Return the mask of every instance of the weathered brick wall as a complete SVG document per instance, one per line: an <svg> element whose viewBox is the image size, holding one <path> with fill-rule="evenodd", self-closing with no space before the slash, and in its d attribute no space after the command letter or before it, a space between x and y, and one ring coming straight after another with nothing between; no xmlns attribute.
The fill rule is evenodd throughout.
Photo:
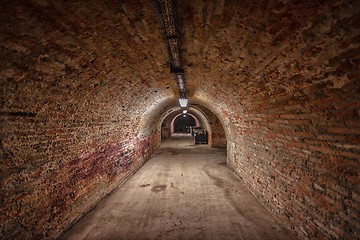
<svg viewBox="0 0 360 240"><path fill-rule="evenodd" d="M222 125L219 121L215 121L211 124L212 128L211 143L211 147L216 148L226 148L227 145L227 141L226 136Z"/></svg>
<svg viewBox="0 0 360 240"><path fill-rule="evenodd" d="M359 234L358 216L359 210L359 125L359 100L355 98L340 98L336 100L331 96L306 102L299 98L282 95L288 100L282 101L278 100L276 104L270 104L266 106L254 105L254 110L243 115L229 143L230 148L228 158L229 163L256 195L292 229L298 233L302 238L339 238L343 237L351 239ZM344 106L340 112L334 108L340 105ZM354 124L358 127L346 127L346 123ZM320 87L316 94L321 94L324 89ZM287 112L288 107L292 109L291 113ZM320 101L329 103L319 105Z"/></svg>
<svg viewBox="0 0 360 240"><path fill-rule="evenodd" d="M198 80L193 84L203 87L196 90L196 97L217 114L224 124L228 139L228 163L238 174L255 195L291 229L302 239L358 239L360 232L359 218L360 206L360 163L360 69L359 12L360 6L358 1L289 1L285 3L278 1L235 1L202 2L183 1L178 5L182 22L185 61L188 78Z"/></svg>
<svg viewBox="0 0 360 240"><path fill-rule="evenodd" d="M0 209L1 239L51 238L86 211L141 164L158 145L161 115L175 105L177 96L176 83L168 68L166 47L163 43L162 29L154 2L148 1L6 1L0 7L1 155L1 176ZM359 187L360 132L359 39L359 1L344 0L330 1L199 1L183 0L178 3L182 57L190 103L201 103L217 115L225 128L229 163L255 195L291 229L304 239L325 238L359 239L360 192Z"/></svg>
<svg viewBox="0 0 360 240"><path fill-rule="evenodd" d="M209 143L211 147L218 148L226 148L227 144L226 134L225 133L224 128L218 117L210 110L207 108L203 106L200 105L196 107L202 110L200 111L205 115L210 127L209 138Z"/></svg>
<svg viewBox="0 0 360 240"><path fill-rule="evenodd" d="M159 135L155 134L144 139L131 139L123 141L99 144L93 143L92 152L88 152L71 159L65 159L67 153L59 152L63 157L58 157L48 153L49 160L39 158L26 161L23 165L17 166L14 157L11 157L13 166L2 169L2 187L3 192L1 210L2 214L1 219L2 228L1 236L5 239L41 239L48 238L57 234L89 209L139 167L150 155L158 145ZM72 145L79 150L84 146ZM14 148L4 148L12 152ZM23 151L29 150L24 145ZM44 163L40 164L41 159ZM23 158L27 158L26 154ZM36 142L31 142L41 145Z"/></svg>
<svg viewBox="0 0 360 240"><path fill-rule="evenodd" d="M159 145L160 135L155 126L150 130L140 128L140 121L148 121L148 110L159 103L165 94L174 91L159 81L151 81L169 75L166 69L153 71L143 69L157 69L159 63L166 63L167 53L165 48L156 48L157 42L161 37L161 24L156 18L156 12L151 3L126 5L96 1L74 1L70 2L38 1L3 2L0 11L0 80L1 84L0 107L1 140L0 151L1 156L0 169L0 239L49 239L57 235L72 222L88 210L141 165ZM145 38L140 38L139 33L144 34L149 31ZM153 21L154 25L149 29L148 23ZM143 9L153 8L152 12ZM141 16L137 12L144 12Z"/></svg>

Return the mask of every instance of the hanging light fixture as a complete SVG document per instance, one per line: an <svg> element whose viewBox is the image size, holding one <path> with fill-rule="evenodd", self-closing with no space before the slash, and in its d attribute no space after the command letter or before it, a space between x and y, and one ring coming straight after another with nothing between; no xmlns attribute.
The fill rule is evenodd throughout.
<svg viewBox="0 0 360 240"><path fill-rule="evenodd" d="M183 109L183 114L186 114L187 112L186 108L184 111Z"/></svg>
<svg viewBox="0 0 360 240"><path fill-rule="evenodd" d="M179 98L179 102L181 107L186 108L188 103L188 99L186 98Z"/></svg>
<svg viewBox="0 0 360 240"><path fill-rule="evenodd" d="M179 90L179 103L182 108L187 108L188 104L188 100L186 96L186 85L185 81L183 65L180 58L181 52L180 42L179 35L180 35L179 30L177 23L177 14L175 0L158 0L158 5L160 12L163 26L165 35L165 39L167 43L169 57L170 63L170 72L175 74L176 80Z"/></svg>

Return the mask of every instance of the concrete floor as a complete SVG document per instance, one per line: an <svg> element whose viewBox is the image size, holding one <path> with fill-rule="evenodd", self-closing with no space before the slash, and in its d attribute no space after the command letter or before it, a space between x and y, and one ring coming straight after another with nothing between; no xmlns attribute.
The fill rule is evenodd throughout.
<svg viewBox="0 0 360 240"><path fill-rule="evenodd" d="M207 145L194 145L191 139L181 136L177 136L170 140L163 142L160 148L144 166L127 181L110 195L99 203L96 207L64 234L59 238L76 240L85 239L127 240L156 239L243 239L288 239L295 239L256 199L246 188L243 184L226 166L226 152L222 150L212 149Z"/></svg>

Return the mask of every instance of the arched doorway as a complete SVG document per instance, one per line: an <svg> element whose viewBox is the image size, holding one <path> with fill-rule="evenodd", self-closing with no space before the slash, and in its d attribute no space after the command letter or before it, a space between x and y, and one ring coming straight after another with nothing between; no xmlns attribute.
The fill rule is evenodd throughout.
<svg viewBox="0 0 360 240"><path fill-rule="evenodd" d="M226 149L227 144L227 140L225 130L219 118L210 110L206 107L202 105L197 104L193 104L188 107L188 111L186 114L193 118L195 120L195 124L193 130L196 126L202 128L208 133L207 141L210 146L214 148L221 148ZM166 111L162 113L161 124L159 124L159 128L161 132L161 140L165 140L170 138L175 132L174 125L175 120L179 120L184 117L183 110L179 107L175 108L171 108ZM183 133L183 127L177 125L176 131L182 134L190 134L192 133ZM189 124L190 126L193 124Z"/></svg>
<svg viewBox="0 0 360 240"><path fill-rule="evenodd" d="M192 116L188 114L183 114L185 115L179 115L179 116L175 118L173 126L174 128L174 133L190 133L192 127L196 126L196 120Z"/></svg>

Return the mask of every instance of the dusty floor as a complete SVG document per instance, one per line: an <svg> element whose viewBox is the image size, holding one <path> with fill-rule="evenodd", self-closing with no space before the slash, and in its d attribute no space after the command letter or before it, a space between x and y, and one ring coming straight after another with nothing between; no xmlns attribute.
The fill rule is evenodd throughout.
<svg viewBox="0 0 360 240"><path fill-rule="evenodd" d="M264 209L242 183L226 166L226 151L212 149L207 145L194 145L190 139L179 136L171 140L166 141L151 159L135 174L119 188L97 205L95 209L89 213L60 238L77 240L84 239L128 240L155 239L245 239L249 240L258 239L295 239L288 231L284 230L268 211Z"/></svg>

